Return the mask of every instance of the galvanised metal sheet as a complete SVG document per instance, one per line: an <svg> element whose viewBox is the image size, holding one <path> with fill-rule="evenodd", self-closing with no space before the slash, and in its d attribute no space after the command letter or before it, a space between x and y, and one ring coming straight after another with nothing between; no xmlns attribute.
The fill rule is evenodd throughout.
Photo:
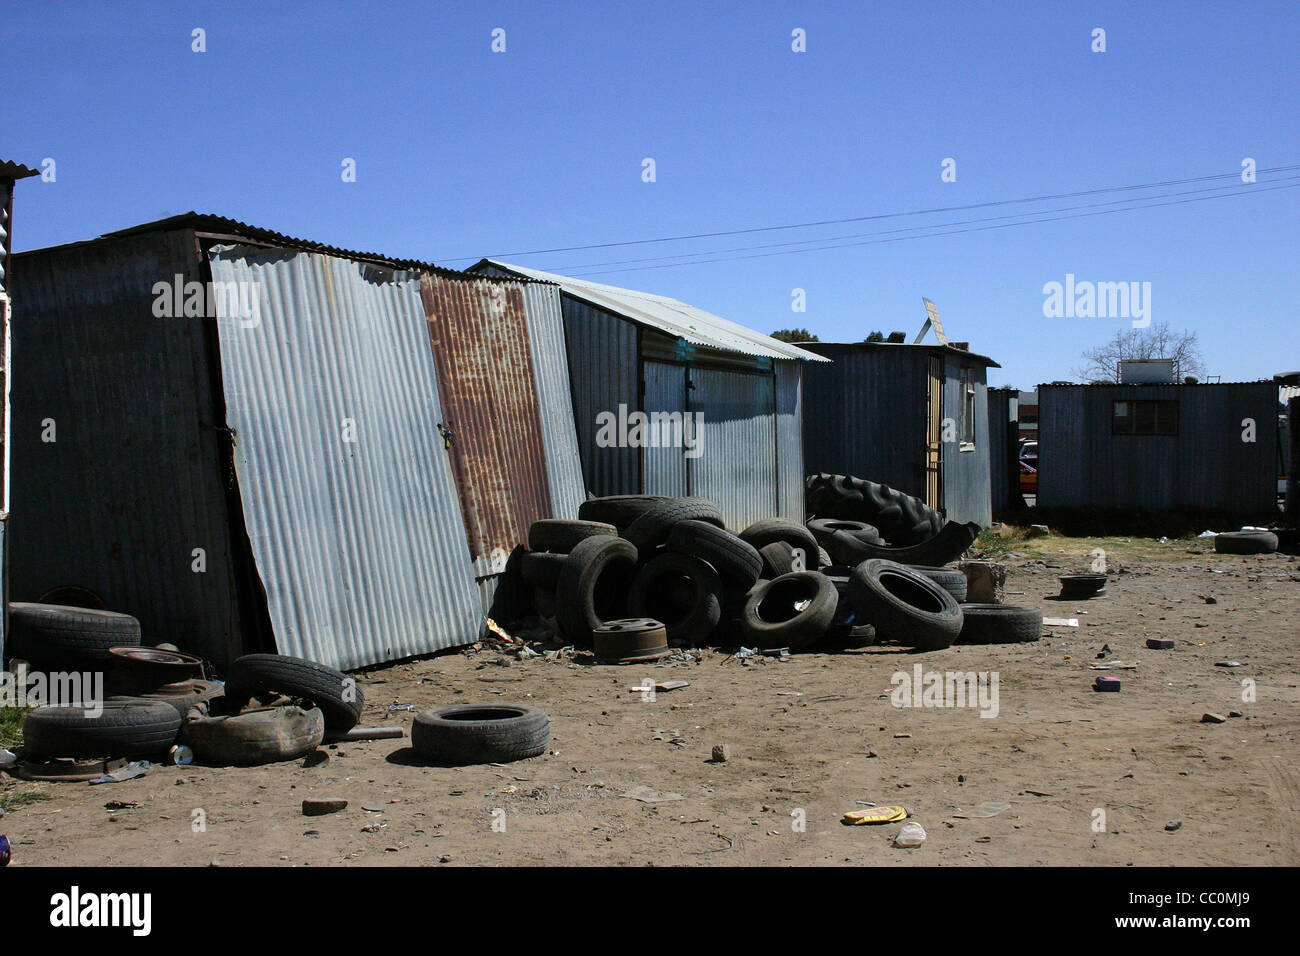
<svg viewBox="0 0 1300 956"><path fill-rule="evenodd" d="M448 440L456 483L459 490L469 546L477 575L500 573L514 548L526 546L530 524L551 514L550 495L541 419L521 282L483 277L452 278L440 275L421 274L420 288L437 375L443 416L439 424Z"/></svg>
<svg viewBox="0 0 1300 956"><path fill-rule="evenodd" d="M439 389L416 277L310 252L216 246L209 253L214 282L253 283L262 312L255 320L221 309L218 315L223 380L245 519L279 651L347 669L475 642L482 632L482 618L454 482L441 449Z"/></svg>
<svg viewBox="0 0 1300 956"><path fill-rule="evenodd" d="M749 355L778 359L798 359L816 362L825 361L817 355L670 297L632 290L565 276L487 258L479 266L491 265L527 277L558 284L567 295L691 343Z"/></svg>
<svg viewBox="0 0 1300 956"><path fill-rule="evenodd" d="M647 361L643 365L645 382L644 411L648 415L662 414L677 415L684 431L684 416L688 410L686 380L686 366ZM645 478L644 488L646 494L680 497L688 495L686 450L681 443L664 443L657 447L646 447L643 451Z"/></svg>
<svg viewBox="0 0 1300 956"><path fill-rule="evenodd" d="M601 447L597 442L599 414L607 411L617 415L620 403L632 410L640 407L640 368L637 326L566 296L562 303L568 353L573 412L587 491L596 496L643 493L643 480L640 454L637 449L625 447Z"/></svg>
<svg viewBox="0 0 1300 956"><path fill-rule="evenodd" d="M802 385L803 365L799 361L774 361L776 405L776 458L777 470L778 516L801 522L805 519L803 437Z"/></svg>
<svg viewBox="0 0 1300 956"><path fill-rule="evenodd" d="M156 315L154 283L205 281L192 232L183 229L18 254L13 258L11 515L8 529L11 600L36 601L55 587L76 586L95 592L108 608L137 616L147 643L172 642L223 667L242 652L242 631L218 429L226 424L218 418L211 371L215 360L209 325L202 317Z"/></svg>
<svg viewBox="0 0 1300 956"><path fill-rule="evenodd" d="M560 293L558 286L537 282L523 282L522 287L533 366L536 391L541 417L541 435L545 452L551 509L550 517L576 520L578 507L586 496L574 417Z"/></svg>
<svg viewBox="0 0 1300 956"><path fill-rule="evenodd" d="M690 370L689 410L703 415L700 456L687 458L690 494L712 500L720 507L727 527L737 532L755 521L776 516L778 509L776 469L776 424L774 382L772 373L748 373L696 368Z"/></svg>
<svg viewBox="0 0 1300 956"><path fill-rule="evenodd" d="M1039 473L1038 503L1041 507L1170 510L1218 510L1253 518L1276 512L1277 474L1277 385L1271 382L1185 385L1088 385L1039 387ZM1178 435L1112 435L1113 401L1165 400L1179 403ZM1246 418L1254 421L1254 441L1244 441Z"/></svg>
<svg viewBox="0 0 1300 956"><path fill-rule="evenodd" d="M947 519L960 522L975 522L986 527L992 522L989 437L986 368L980 361L948 352L944 356L943 417L951 422L954 441L942 441L942 464L943 472L941 509ZM962 381L964 369L973 372L974 402L974 447L963 444L960 439L965 433L965 406Z"/></svg>

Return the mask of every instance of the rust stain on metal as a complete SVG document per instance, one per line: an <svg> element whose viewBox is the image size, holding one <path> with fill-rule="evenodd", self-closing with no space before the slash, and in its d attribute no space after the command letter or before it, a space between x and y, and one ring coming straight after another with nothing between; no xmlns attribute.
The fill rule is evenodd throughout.
<svg viewBox="0 0 1300 956"><path fill-rule="evenodd" d="M550 515L550 495L538 400L521 284L502 280L468 280L426 273L421 276L421 292L436 368L450 457L461 500L470 551L476 563L487 560L498 547L508 555L517 545L525 544L530 523Z"/></svg>

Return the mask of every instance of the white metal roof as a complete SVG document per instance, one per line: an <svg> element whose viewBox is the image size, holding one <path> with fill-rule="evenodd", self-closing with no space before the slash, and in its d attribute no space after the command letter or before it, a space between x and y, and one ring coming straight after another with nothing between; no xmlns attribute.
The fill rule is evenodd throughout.
<svg viewBox="0 0 1300 956"><path fill-rule="evenodd" d="M564 276L487 258L484 262L529 278L556 283L568 295L691 343L755 356L825 362L825 358L672 298Z"/></svg>

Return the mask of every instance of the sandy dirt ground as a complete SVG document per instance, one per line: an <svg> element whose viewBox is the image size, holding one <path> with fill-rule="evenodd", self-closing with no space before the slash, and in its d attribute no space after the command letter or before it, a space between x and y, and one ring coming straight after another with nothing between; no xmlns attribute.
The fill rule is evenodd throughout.
<svg viewBox="0 0 1300 956"><path fill-rule="evenodd" d="M1058 573L1086 570L1090 540L1016 542L1006 600L1079 620L1030 645L953 648L923 655L884 645L853 652L743 661L709 650L696 662L613 668L543 658L505 663L490 648L407 663L362 674L368 725L411 724L412 713L388 714L387 705L509 701L536 704L552 715L552 753L516 764L447 768L419 766L402 740L328 746L329 762L310 769L295 763L248 769L157 766L144 778L109 786L28 783L0 777L3 795L40 792L49 798L9 811L0 824L14 846L14 865L578 865L934 864L991 865L1294 865L1300 862L1300 565L1293 556L1233 557L1208 554L1201 542L1112 543L1110 596L1085 602L1054 602ZM896 708L890 678L919 664L927 671L998 672L1000 712L992 719L975 709ZM929 834L919 849L893 847L900 825L845 827L841 815L869 803L907 805ZM309 796L341 796L351 802L342 813L306 819L299 805ZM644 677L691 682L650 702L628 690ZM1095 693L1090 686L1099 672L1122 678L1120 694ZM1104 644L1110 661L1135 662L1136 670L1090 670ZM987 801L1011 804L996 816L972 819L968 812ZM1173 651L1147 650L1148 636L1175 639ZM1204 712L1243 712L1221 724L1201 723ZM726 763L709 762L715 743L729 747ZM1255 683L1254 701L1242 701L1246 679ZM643 803L642 787L667 800ZM109 800L135 805L110 812Z"/></svg>

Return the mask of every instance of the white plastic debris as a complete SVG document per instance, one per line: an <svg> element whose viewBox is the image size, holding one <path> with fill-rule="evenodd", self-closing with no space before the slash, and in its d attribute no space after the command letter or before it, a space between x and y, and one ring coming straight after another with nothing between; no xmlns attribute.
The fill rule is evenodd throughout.
<svg viewBox="0 0 1300 956"><path fill-rule="evenodd" d="M909 822L904 824L895 840L895 846L905 848L913 848L922 845L925 841L927 835L925 830L919 823Z"/></svg>
<svg viewBox="0 0 1300 956"><path fill-rule="evenodd" d="M16 757L13 753L6 749L0 748L0 769L7 769L15 765L17 761Z"/></svg>

